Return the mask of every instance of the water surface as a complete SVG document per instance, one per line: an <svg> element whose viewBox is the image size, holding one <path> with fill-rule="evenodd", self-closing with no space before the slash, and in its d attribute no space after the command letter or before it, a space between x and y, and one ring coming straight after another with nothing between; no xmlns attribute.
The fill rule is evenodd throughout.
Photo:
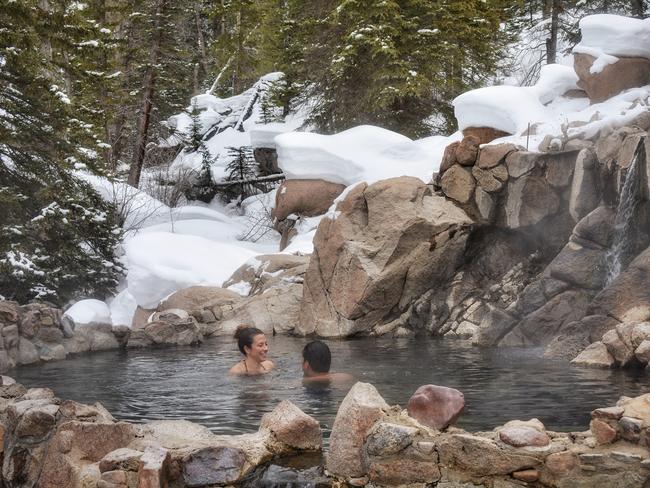
<svg viewBox="0 0 650 488"><path fill-rule="evenodd" d="M346 388L309 389L302 386L301 351L306 339L278 336L269 339L270 354L279 369L270 374L256 377L229 377L226 372L241 357L232 339L215 337L196 347L97 352L71 356L67 360L21 367L11 373L17 381L29 387L50 387L61 398L87 403L101 402L117 419L140 422L158 419L185 419L202 424L219 434L235 434L255 431L263 414L272 410L281 400L289 399L320 422L328 436L338 407L347 392ZM459 421L460 426L471 431L491 429L511 419L539 418L549 430L587 430L590 410L599 407L613 405L621 395L634 396L650 391L650 380L645 373L577 368L562 362L542 359L539 351L528 349L478 349L453 343L424 339L364 338L344 341L327 341L333 353L333 371L347 371L362 381L372 383L389 404L405 405L413 392L422 384L438 384L459 389L465 395L466 409Z"/></svg>

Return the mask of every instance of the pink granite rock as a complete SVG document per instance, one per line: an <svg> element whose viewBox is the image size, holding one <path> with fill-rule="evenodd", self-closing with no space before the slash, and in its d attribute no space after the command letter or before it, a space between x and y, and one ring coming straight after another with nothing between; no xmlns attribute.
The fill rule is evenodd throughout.
<svg viewBox="0 0 650 488"><path fill-rule="evenodd" d="M455 422L460 415L465 405L463 393L455 389L436 385L424 385L419 387L409 400L407 407L408 414L423 424L436 429L441 430Z"/></svg>

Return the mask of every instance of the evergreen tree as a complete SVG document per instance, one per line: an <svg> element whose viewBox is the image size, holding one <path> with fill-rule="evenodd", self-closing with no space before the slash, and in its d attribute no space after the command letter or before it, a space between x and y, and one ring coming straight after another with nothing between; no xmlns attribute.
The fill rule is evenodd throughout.
<svg viewBox="0 0 650 488"><path fill-rule="evenodd" d="M77 151L78 147L84 147L76 129L79 119L71 116L71 101L65 85L67 75L56 66L70 39L68 29L74 28L64 10L57 10L58 4L28 0L21 2L0 0L0 61L0 186L0 295L21 301L37 298L46 298L62 305L75 296L103 296L110 293L117 283L121 269L113 254L121 232L116 228L114 209L108 205L87 185L74 178L69 170L72 164L92 163L85 150Z"/></svg>
<svg viewBox="0 0 650 488"><path fill-rule="evenodd" d="M224 186L222 193L224 200L229 201L235 199L242 200L258 193L254 185L250 180L254 180L257 175L258 166L253 156L252 146L242 146L240 147L227 147L230 160L226 166L226 175L225 182L232 182L232 185Z"/></svg>
<svg viewBox="0 0 650 488"><path fill-rule="evenodd" d="M343 2L327 1L312 9L311 14L292 22L298 33L293 41L303 46L304 68L288 69L288 80L302 86L307 85L311 96L317 100L314 120L319 128L328 132L338 131L363 123L375 124L416 137L432 133L427 118L436 111L445 117L448 131L454 123L450 102L458 94L482 84L494 74L508 37L499 25L507 17L506 2L496 1L418 0L348 0ZM295 11L307 3L292 0L290 7Z"/></svg>

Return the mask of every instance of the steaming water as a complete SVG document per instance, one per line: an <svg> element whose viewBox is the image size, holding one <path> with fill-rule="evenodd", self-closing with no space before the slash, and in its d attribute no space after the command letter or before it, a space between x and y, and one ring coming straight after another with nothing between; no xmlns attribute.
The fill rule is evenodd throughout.
<svg viewBox="0 0 650 488"><path fill-rule="evenodd" d="M629 167L621 192L615 220L615 226L614 239L612 244L606 255L607 270L606 285L609 285L620 273L623 267L623 261L629 253L632 243L631 235L632 227L635 223L633 218L640 200L639 189L639 166L638 162L641 158L638 148Z"/></svg>
<svg viewBox="0 0 650 488"><path fill-rule="evenodd" d="M319 420L328 436L340 403L347 392L347 388L306 389L301 382L301 349L307 341L303 339L277 336L269 339L270 355L278 367L272 374L255 377L229 377L226 372L241 357L231 339L214 338L197 347L98 352L74 356L64 361L22 367L12 372L17 381L29 387L50 387L60 398L89 403L100 402L118 419L141 422L157 419L185 419L205 425L216 433L233 434L256 431L262 414L273 409L281 400L288 399ZM583 369L570 366L566 363L542 359L530 349L499 349L481 350L452 343L423 339L363 339L328 342L333 353L333 371L348 371L361 381L373 383L388 403L405 406L411 394L422 384L436 384L457 388L465 394L466 410L458 424L471 431L492 429L508 420L538 418L552 430L587 430L590 411L597 407L613 405L621 395L633 396L650 391L650 379L642 372Z"/></svg>

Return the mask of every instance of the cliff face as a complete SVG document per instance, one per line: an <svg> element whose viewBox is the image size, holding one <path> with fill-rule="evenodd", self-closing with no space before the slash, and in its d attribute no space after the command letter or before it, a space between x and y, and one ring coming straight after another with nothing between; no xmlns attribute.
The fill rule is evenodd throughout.
<svg viewBox="0 0 650 488"><path fill-rule="evenodd" d="M474 200L462 204L474 216L483 229L474 234L466 262L459 270L456 281L461 299L436 308L423 323L426 329L448 336L462 337L480 345L523 346L549 346L548 353L555 356L572 357L620 321L643 321L649 318L639 270L644 268L644 250L648 245L648 149L650 142L647 136L648 120L645 113L631 124L594 138L566 142L569 149L543 153L533 153L517 150L509 152L503 160L509 174L502 187L489 195L493 210L488 214L478 209L486 185L475 177ZM445 172L440 179L442 192L446 193ZM500 261L506 265L499 268L493 261ZM474 166L471 173L481 175ZM634 265L627 267L637 255ZM480 171L481 155L477 159Z"/></svg>

